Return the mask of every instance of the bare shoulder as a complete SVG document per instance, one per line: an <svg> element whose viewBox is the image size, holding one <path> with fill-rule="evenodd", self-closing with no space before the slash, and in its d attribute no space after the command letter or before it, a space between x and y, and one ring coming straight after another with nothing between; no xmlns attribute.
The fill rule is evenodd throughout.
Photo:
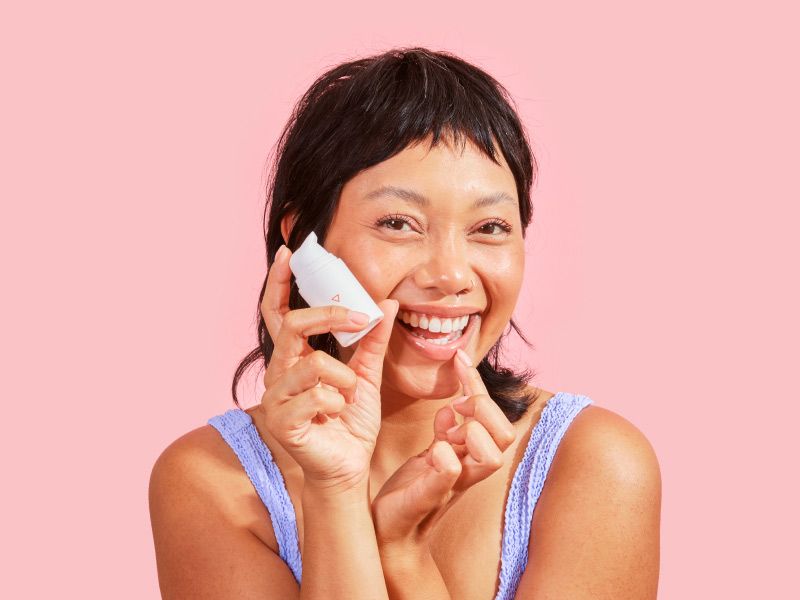
<svg viewBox="0 0 800 600"><path fill-rule="evenodd" d="M564 457L557 466L554 459L552 470L569 470L569 467L581 466L582 462L590 458L599 474L616 478L619 483L652 483L660 482L660 469L655 451L648 439L633 423L613 411L591 403L578 413L568 428L557 451ZM580 473L587 471L582 467Z"/></svg>
<svg viewBox="0 0 800 600"><path fill-rule="evenodd" d="M149 493L151 509L160 509L169 499L169 506L188 510L194 507L208 510L213 506L220 514L229 512L226 499L231 495L225 492L233 485L241 485L240 471L243 471L235 455L216 430L208 424L190 431L179 437L165 448L156 461L151 471Z"/></svg>
<svg viewBox="0 0 800 600"><path fill-rule="evenodd" d="M269 522L269 517L254 491L235 454L213 427L205 425L181 436L166 447L152 466L149 485L149 505L160 587L163 598L282 597L296 597L299 589L288 567L268 544L254 532L253 522Z"/></svg>
<svg viewBox="0 0 800 600"><path fill-rule="evenodd" d="M657 456L648 439L632 422L608 409L590 403L578 413L566 431L557 449L534 513L529 543L529 563L520 581L517 598L549 597L634 599L656 598L659 570L661 491L661 475Z"/></svg>

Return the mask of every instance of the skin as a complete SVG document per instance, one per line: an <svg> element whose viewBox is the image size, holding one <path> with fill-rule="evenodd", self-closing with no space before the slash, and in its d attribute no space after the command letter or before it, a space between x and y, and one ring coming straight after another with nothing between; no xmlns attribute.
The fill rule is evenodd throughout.
<svg viewBox="0 0 800 600"><path fill-rule="evenodd" d="M502 191L516 199L516 184L506 163L495 164L468 142L464 149L445 143L431 149L425 143L411 146L390 159L358 174L345 185L324 246L342 258L376 301L477 306L482 321L465 352L477 364L506 328L519 294L524 266L524 248L517 201L472 208L475 198ZM431 560L409 573L438 591L430 597L491 598L496 590L503 516L508 489L531 432L552 392L537 389L537 400L522 419L511 425L493 403L479 400L485 389L474 389L458 420L449 404L458 397L477 372L453 360L433 361L410 349L394 326L386 346L380 389L380 430L369 466L367 489L370 502L387 502L386 516L401 512L386 499L411 470L460 463L449 485L465 484L459 498L437 514L427 539ZM575 418L560 444L533 517L528 564L518 588L517 598L654 598L658 579L661 482L658 464L649 442L632 424L609 410L591 404ZM192 593L192 597L298 597L298 588L281 559L269 516L231 450L209 425L186 434L163 452L151 475L150 504L162 592L165 596ZM283 475L296 512L300 546L305 562L304 471L266 427L261 405L247 409ZM464 468L470 458L463 428L448 436L444 431L461 420L472 421L473 450L501 458L494 468L470 478ZM364 198L385 184L413 190L429 199L425 207L396 197ZM387 582L395 572L384 554L384 569ZM352 360L354 348L342 349L342 363ZM282 223L285 240L291 226L290 217ZM409 457L428 449L427 455L414 462ZM510 231L491 223L500 220ZM399 530L399 520L387 526Z"/></svg>

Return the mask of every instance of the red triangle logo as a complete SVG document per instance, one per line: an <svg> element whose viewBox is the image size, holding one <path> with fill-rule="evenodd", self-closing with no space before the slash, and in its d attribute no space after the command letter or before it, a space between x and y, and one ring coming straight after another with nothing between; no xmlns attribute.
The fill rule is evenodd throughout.
<svg viewBox="0 0 800 600"><path fill-rule="evenodd" d="M340 302L339 295L340 294L337 294L331 299L336 302Z"/></svg>

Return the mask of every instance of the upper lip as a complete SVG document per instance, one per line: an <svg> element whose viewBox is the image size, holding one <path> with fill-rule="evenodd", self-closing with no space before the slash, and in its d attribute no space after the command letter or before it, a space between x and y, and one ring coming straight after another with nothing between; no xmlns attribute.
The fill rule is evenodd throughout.
<svg viewBox="0 0 800 600"><path fill-rule="evenodd" d="M472 306L466 306L462 305L456 306L432 305L414 304L412 305L401 305L398 311L410 311L433 316L448 318L458 317L475 313L481 312L480 308Z"/></svg>

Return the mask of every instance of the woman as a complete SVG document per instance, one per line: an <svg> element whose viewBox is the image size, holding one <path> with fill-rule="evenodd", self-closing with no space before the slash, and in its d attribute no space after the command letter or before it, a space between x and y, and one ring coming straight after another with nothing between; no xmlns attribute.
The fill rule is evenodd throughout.
<svg viewBox="0 0 800 600"><path fill-rule="evenodd" d="M525 229L531 219L530 191L537 168L524 131L501 85L483 71L447 53L411 47L336 66L320 77L302 98L282 136L268 194L270 203L266 235L269 270L259 301L259 346L238 366L232 391L249 364L263 359L265 391L259 404L245 410L231 409L172 443L155 463L150 483L150 506L161 590L164 598L477 598L655 598L658 578L660 498L660 472L651 445L630 422L579 394L550 392L530 385L530 372L516 373L498 364L499 343L509 325L523 279ZM364 320L341 306L309 308L298 294L287 260L312 230L326 249L344 260L386 317L354 346L340 347L330 332L361 330Z"/></svg>

